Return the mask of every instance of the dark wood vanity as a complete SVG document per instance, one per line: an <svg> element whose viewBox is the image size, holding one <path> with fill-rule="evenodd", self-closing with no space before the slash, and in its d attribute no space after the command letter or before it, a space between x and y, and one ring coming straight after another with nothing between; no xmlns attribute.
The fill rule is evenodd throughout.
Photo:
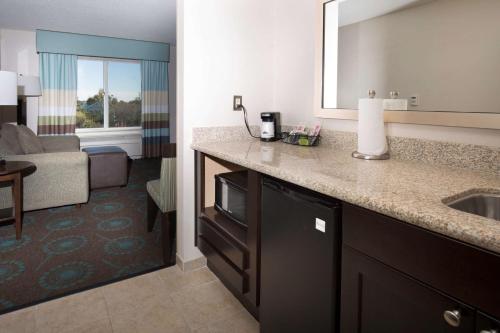
<svg viewBox="0 0 500 333"><path fill-rule="evenodd" d="M496 333L500 332L500 309L500 255L357 206L344 202L341 205L342 215L339 242L341 249L341 260L331 263L339 268L340 286L332 283L324 293L341 290L337 297L339 313L332 313L332 318L340 318L335 325L340 332L352 333L443 332ZM253 315L258 319L260 307L261 217L262 174L248 169L247 227L237 225L213 208L213 179L215 174L229 171L242 170L240 166L218 159L197 151L195 155L196 169L196 244L206 257L210 268ZM308 310L308 304L301 304L304 311ZM288 315L301 318L299 312ZM311 285L316 280L311 276Z"/></svg>

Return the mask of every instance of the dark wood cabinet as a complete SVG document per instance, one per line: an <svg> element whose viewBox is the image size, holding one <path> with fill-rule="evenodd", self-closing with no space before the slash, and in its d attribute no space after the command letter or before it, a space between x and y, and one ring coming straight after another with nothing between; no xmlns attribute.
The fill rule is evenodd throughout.
<svg viewBox="0 0 500 333"><path fill-rule="evenodd" d="M363 333L418 333L427 332L438 333L443 332L470 333L474 332L474 310L458 301L446 296L391 268L344 245L343 253L341 308L341 332L350 333L354 332ZM457 328L446 322L443 314L447 311L457 311L460 317L456 322Z"/></svg>
<svg viewBox="0 0 500 333"><path fill-rule="evenodd" d="M432 287L456 298L467 304L471 304L485 312L500 318L500 256L496 254L456 240L363 208L344 203L343 208L343 243L400 271Z"/></svg>
<svg viewBox="0 0 500 333"><path fill-rule="evenodd" d="M498 255L363 208L343 203L343 247L342 251L341 332L470 332L493 333L498 324L491 316L479 313L483 311L496 317L500 317L500 259Z"/></svg>
<svg viewBox="0 0 500 333"><path fill-rule="evenodd" d="M196 192L196 201L195 205L196 221L195 242L197 246L207 259L207 265L248 310L257 319L259 315L260 281L260 209L261 174L255 171L247 170L248 181L246 226L237 223L218 211L214 207L214 175L230 171L241 171L241 167L195 151L196 176L195 180Z"/></svg>
<svg viewBox="0 0 500 333"><path fill-rule="evenodd" d="M206 256L209 267L225 284L231 290L239 295L242 295L248 292L248 277L244 272L237 269L232 265L230 261L226 260L223 254L221 254L215 246L211 244L210 238L200 235L198 241L198 247L202 253Z"/></svg>

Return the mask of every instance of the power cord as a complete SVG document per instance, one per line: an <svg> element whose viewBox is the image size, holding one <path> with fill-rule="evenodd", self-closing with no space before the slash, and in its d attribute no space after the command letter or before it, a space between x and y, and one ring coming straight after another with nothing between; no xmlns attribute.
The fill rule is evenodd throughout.
<svg viewBox="0 0 500 333"><path fill-rule="evenodd" d="M243 111L244 115L244 119L247 130L251 137L260 139L260 136L257 136L253 135L250 129L250 127L248 123L247 115L247 111L245 107L241 104L239 106Z"/></svg>

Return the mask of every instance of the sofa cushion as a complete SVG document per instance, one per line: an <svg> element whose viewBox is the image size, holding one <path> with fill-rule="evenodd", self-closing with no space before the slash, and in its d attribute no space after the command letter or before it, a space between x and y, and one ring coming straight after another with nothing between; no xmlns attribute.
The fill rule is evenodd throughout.
<svg viewBox="0 0 500 333"><path fill-rule="evenodd" d="M0 146L3 147L1 151L4 151L5 155L20 155L25 154L20 144L18 136L18 127L19 126L7 123L3 123L1 127L1 131Z"/></svg>
<svg viewBox="0 0 500 333"><path fill-rule="evenodd" d="M25 154L32 154L43 153L44 151L41 141L33 131L24 125L18 125L18 136L20 144Z"/></svg>
<svg viewBox="0 0 500 333"><path fill-rule="evenodd" d="M82 152L64 152L58 153L29 154L5 157L7 161L27 161L35 163L37 171L23 179L24 194L23 195L23 211L28 211L70 205L80 203L84 203L88 201L89 188L89 182L88 169L89 163L87 154ZM12 207L12 194L10 188L0 188L0 209L5 208ZM4 331L2 326L0 326L0 332ZM0 262L2 258L2 254L0 250Z"/></svg>
<svg viewBox="0 0 500 333"><path fill-rule="evenodd" d="M41 142L43 146L44 152L48 153L57 152L76 152L80 151L80 140L78 136L74 135L61 135L59 136L40 136L38 137Z"/></svg>
<svg viewBox="0 0 500 333"><path fill-rule="evenodd" d="M13 155L17 155L15 153L11 148L5 141L0 138L0 155L1 157Z"/></svg>

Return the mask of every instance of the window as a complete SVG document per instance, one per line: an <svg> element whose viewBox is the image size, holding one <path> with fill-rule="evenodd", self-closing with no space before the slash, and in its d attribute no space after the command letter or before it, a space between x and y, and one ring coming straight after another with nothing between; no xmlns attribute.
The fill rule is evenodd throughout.
<svg viewBox="0 0 500 333"><path fill-rule="evenodd" d="M137 127L141 125L141 72L140 63L136 61L100 59L96 58L78 58L78 65L77 112L76 127L82 129Z"/></svg>

